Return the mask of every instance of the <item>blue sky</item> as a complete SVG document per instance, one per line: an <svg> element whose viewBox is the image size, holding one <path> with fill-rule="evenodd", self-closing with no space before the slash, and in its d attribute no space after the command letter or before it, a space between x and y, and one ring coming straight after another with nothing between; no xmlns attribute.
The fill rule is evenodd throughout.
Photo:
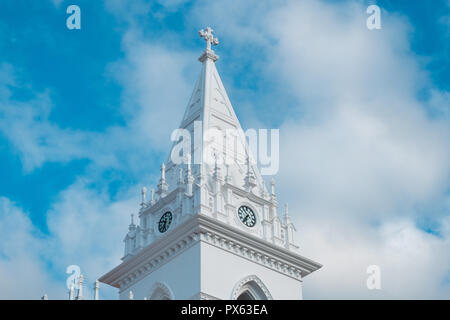
<svg viewBox="0 0 450 320"><path fill-rule="evenodd" d="M367 259L386 266L388 276L395 277L398 268L416 258L428 261L421 271L435 272L434 284L421 292L404 284L374 294L360 287L356 280L345 293L338 292L341 264L334 261L322 279L331 280L335 297L450 297L448 278L450 254L441 255L439 250L448 251L450 241L449 126L449 1L435 1L273 1L236 3L174 0L170 1L43 1L7 0L0 3L0 164L0 225L18 218L22 227L10 235L19 244L0 246L0 283L14 264L25 261L45 274L45 281L32 283L33 291L0 292L0 297L33 298L47 290L59 298L65 294L65 266L78 263L92 280L119 261L129 214L137 209L140 186L156 184L160 164L168 153L170 132L180 121L200 67L196 60L204 45L196 31L211 24L220 39L218 69L243 128L280 128L282 149L281 170L277 177L279 197L295 210L304 249L318 260L329 259L328 250L338 251L349 260L353 240L359 242L358 249L372 253ZM369 31L365 27L365 8L374 2L382 8L382 30ZM72 3L81 7L81 30L67 30L66 9ZM318 290L324 283L315 274L309 298L329 297ZM315 236L340 234L335 247ZM421 247L426 253L425 257L410 257L409 252ZM395 261L392 246L407 254ZM440 259L447 259L440 270L433 269ZM38 254L30 252L29 242L37 246ZM413 240L405 244L391 234ZM344 220L351 231L338 228ZM297 163L304 163L303 169L293 168ZM290 152L297 148L305 153Z"/></svg>

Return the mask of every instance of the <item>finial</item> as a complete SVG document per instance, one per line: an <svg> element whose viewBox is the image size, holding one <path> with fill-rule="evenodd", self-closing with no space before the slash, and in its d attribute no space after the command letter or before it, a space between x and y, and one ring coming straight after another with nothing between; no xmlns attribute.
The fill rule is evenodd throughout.
<svg viewBox="0 0 450 320"><path fill-rule="evenodd" d="M165 165L166 164L162 163L161 168L161 181L165 182Z"/></svg>
<svg viewBox="0 0 450 320"><path fill-rule="evenodd" d="M134 215L135 214L131 213L131 224L129 225L134 225Z"/></svg>
<svg viewBox="0 0 450 320"><path fill-rule="evenodd" d="M187 166L187 174L190 175L191 173L191 154L189 154L191 153L187 154L186 158Z"/></svg>
<svg viewBox="0 0 450 320"><path fill-rule="evenodd" d="M270 201L275 205L277 205L277 201L275 193L275 182L273 178L272 177L270 184L271 182L271 188Z"/></svg>
<svg viewBox="0 0 450 320"><path fill-rule="evenodd" d="M194 177L192 176L191 167L191 155L189 152L186 156L187 163L186 182L186 193L188 196L192 196L193 189Z"/></svg>
<svg viewBox="0 0 450 320"><path fill-rule="evenodd" d="M129 300L134 300L134 295L132 291L130 289L129 294Z"/></svg>
<svg viewBox="0 0 450 320"><path fill-rule="evenodd" d="M217 153L215 151L214 154L215 161L214 166L214 176L217 180L221 180L222 178L221 173L221 169L218 162L219 157Z"/></svg>
<svg viewBox="0 0 450 320"><path fill-rule="evenodd" d="M254 171L253 173L250 157L250 155L248 155L247 158L247 175L253 178L254 178Z"/></svg>
<svg viewBox="0 0 450 320"><path fill-rule="evenodd" d="M227 183L231 183L230 168L230 159L228 158L227 149L225 147L223 157L226 170L225 175L225 182Z"/></svg>
<svg viewBox="0 0 450 320"><path fill-rule="evenodd" d="M204 38L206 42L206 51L211 50L211 44L216 45L220 44L218 38L213 36L213 34L214 30L208 26L205 30L203 29L202 28L199 32L200 37Z"/></svg>
<svg viewBox="0 0 450 320"><path fill-rule="evenodd" d="M75 296L74 289L74 284L75 278L73 282L71 282L69 292L69 300L74 300Z"/></svg>
<svg viewBox="0 0 450 320"><path fill-rule="evenodd" d="M266 199L268 196L266 182L263 178L262 183L261 193L260 193L263 198Z"/></svg>
<svg viewBox="0 0 450 320"><path fill-rule="evenodd" d="M146 200L147 188L144 186L143 185L141 193L142 197L141 207L145 206L146 204Z"/></svg>
<svg viewBox="0 0 450 320"><path fill-rule="evenodd" d="M84 276L82 275L81 274L78 280L78 293L77 300L83 300L83 288Z"/></svg>
<svg viewBox="0 0 450 320"><path fill-rule="evenodd" d="M94 284L94 300L99 300L99 282L97 279Z"/></svg>
<svg viewBox="0 0 450 320"><path fill-rule="evenodd" d="M248 189L248 191L250 191L257 185L255 176L251 168L250 157L250 155L248 155L247 158L247 167L246 182L246 186Z"/></svg>
<svg viewBox="0 0 450 320"><path fill-rule="evenodd" d="M219 44L219 42L218 38L213 36L214 29L207 27L204 31L203 29L199 31L199 33L200 37L204 38L206 42L206 48L204 52L200 58L199 57L199 61L204 62L208 58L215 62L216 61L220 58L216 55L215 55L213 50L211 50L211 44L215 45Z"/></svg>
<svg viewBox="0 0 450 320"><path fill-rule="evenodd" d="M152 187L151 192L151 196L150 203L152 206L155 202L154 195L155 191Z"/></svg>
<svg viewBox="0 0 450 320"><path fill-rule="evenodd" d="M184 184L183 175L183 170L180 166L179 170L179 174L178 183L180 185Z"/></svg>
<svg viewBox="0 0 450 320"><path fill-rule="evenodd" d="M227 183L231 183L230 167L230 166L227 162L226 167L226 171L225 182Z"/></svg>
<svg viewBox="0 0 450 320"><path fill-rule="evenodd" d="M157 192L162 198L163 196L164 198L168 191L168 184L166 183L165 174L166 173L165 169L165 165L166 164L162 163L161 168L161 177L158 186L158 190Z"/></svg>

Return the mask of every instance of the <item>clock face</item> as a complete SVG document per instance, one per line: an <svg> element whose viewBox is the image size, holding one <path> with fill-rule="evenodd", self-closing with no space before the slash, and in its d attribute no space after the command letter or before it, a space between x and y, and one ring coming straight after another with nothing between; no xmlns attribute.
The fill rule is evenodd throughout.
<svg viewBox="0 0 450 320"><path fill-rule="evenodd" d="M170 211L166 211L161 217L158 223L158 229L160 233L163 233L167 231L172 221L172 214Z"/></svg>
<svg viewBox="0 0 450 320"><path fill-rule="evenodd" d="M238 215L243 224L247 226L247 227L251 227L255 226L256 222L256 216L252 209L247 206L241 206L238 210Z"/></svg>

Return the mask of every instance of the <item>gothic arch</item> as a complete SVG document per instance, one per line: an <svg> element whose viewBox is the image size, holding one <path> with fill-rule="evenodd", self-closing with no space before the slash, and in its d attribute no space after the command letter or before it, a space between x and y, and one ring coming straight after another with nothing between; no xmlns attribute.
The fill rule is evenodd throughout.
<svg viewBox="0 0 450 320"><path fill-rule="evenodd" d="M174 300L174 296L172 290L165 284L160 282L156 282L152 287L150 291L149 292L148 299L151 300Z"/></svg>
<svg viewBox="0 0 450 320"><path fill-rule="evenodd" d="M262 281L255 275L250 275L240 280L235 286L234 286L231 297L232 300L273 300L273 299L269 291Z"/></svg>

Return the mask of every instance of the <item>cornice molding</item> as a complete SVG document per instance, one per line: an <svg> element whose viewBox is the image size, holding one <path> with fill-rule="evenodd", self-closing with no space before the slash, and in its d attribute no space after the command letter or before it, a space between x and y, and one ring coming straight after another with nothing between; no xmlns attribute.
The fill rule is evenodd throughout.
<svg viewBox="0 0 450 320"><path fill-rule="evenodd" d="M200 236L200 240L211 244L233 253L274 270L299 280L314 271L318 270L322 265L289 250L271 243L258 237L206 216L201 216L202 223L199 224Z"/></svg>
<svg viewBox="0 0 450 320"><path fill-rule="evenodd" d="M320 264L279 246L273 244L205 215L195 215L153 243L143 249L100 278L99 281L116 287L123 291L178 255L201 241L212 245L273 270L300 281L303 277L320 268Z"/></svg>

